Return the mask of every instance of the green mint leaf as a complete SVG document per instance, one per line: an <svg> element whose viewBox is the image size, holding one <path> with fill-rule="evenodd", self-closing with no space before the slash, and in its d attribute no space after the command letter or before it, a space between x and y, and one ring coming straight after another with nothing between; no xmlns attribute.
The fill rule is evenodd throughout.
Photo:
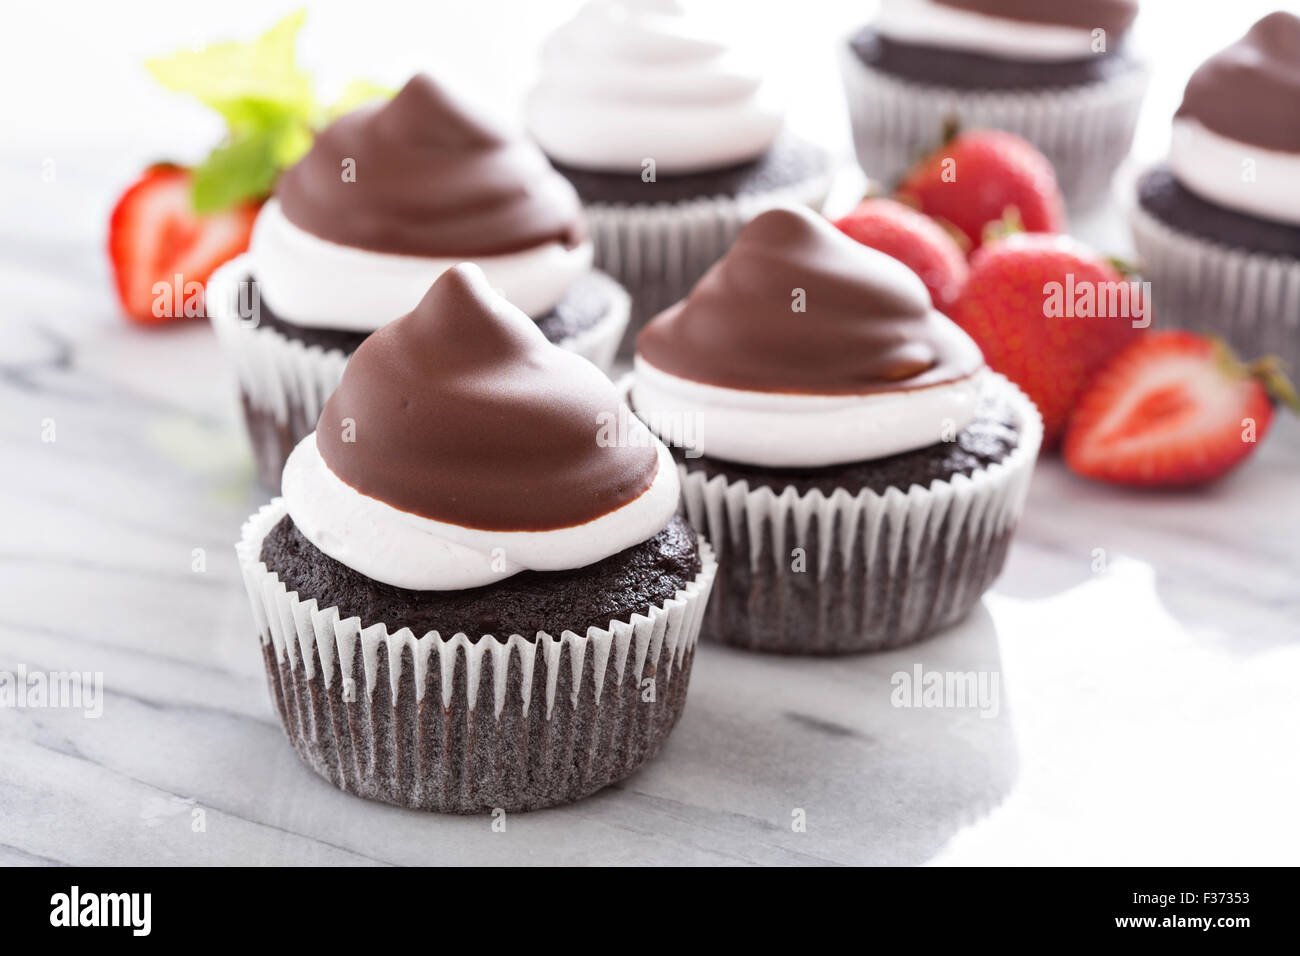
<svg viewBox="0 0 1300 956"><path fill-rule="evenodd" d="M276 130L262 130L231 140L216 148L193 172L192 199L195 211L201 214L216 212L246 201L260 199L270 192L280 167L276 159L277 149L284 134Z"/></svg>
<svg viewBox="0 0 1300 956"><path fill-rule="evenodd" d="M306 124L295 121L287 124L276 132L272 151L275 163L279 168L284 169L296 163L311 147L314 137L311 128Z"/></svg>
<svg viewBox="0 0 1300 956"><path fill-rule="evenodd" d="M297 65L295 51L297 35L305 19L306 11L299 11L284 18L252 42L233 41L216 44L197 51L186 50L147 62L147 67L155 78L169 89L191 95L223 116L233 134L246 134L276 126L286 114L297 117L304 123L310 123L315 117L316 107L311 76Z"/></svg>
<svg viewBox="0 0 1300 956"><path fill-rule="evenodd" d="M211 213L248 200L261 200L271 191L279 171L295 163L311 148L314 125L334 118L372 100L393 95L393 90L361 79L348 84L338 102L322 114L316 102L311 76L296 63L296 39L305 19L306 11L298 11L281 20L253 42L229 41L197 50L185 50L146 63L153 76L168 89L191 95L223 116L229 129L227 138L193 171L193 205L198 213Z"/></svg>
<svg viewBox="0 0 1300 956"><path fill-rule="evenodd" d="M331 121L375 100L391 98L397 92L392 88L363 79L354 79L346 85L340 97L326 112L326 119Z"/></svg>

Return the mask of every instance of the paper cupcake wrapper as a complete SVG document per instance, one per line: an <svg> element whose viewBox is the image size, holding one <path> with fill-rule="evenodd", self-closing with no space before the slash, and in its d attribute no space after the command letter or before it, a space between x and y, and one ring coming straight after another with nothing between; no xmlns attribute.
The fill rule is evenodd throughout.
<svg viewBox="0 0 1300 956"><path fill-rule="evenodd" d="M868 176L890 187L921 157L936 148L945 122L955 117L963 128L995 128L1015 133L1036 145L1053 164L1062 191L1072 208L1089 208L1107 199L1113 174L1129 152L1147 82L1146 70L1138 69L1099 83L1037 91L975 91L917 84L878 71L861 62L846 41L841 44L841 67L858 161Z"/></svg>
<svg viewBox="0 0 1300 956"><path fill-rule="evenodd" d="M1019 445L1003 460L973 474L885 492L839 488L828 496L818 489L801 495L789 486L779 493L680 467L685 515L693 526L713 542L721 566L701 633L706 638L753 650L795 654L833 654L882 650L915 641L965 616L1000 573L1008 546L1019 519L1042 438L1042 420L1034 404L1002 375L989 374L988 387L1008 391L1021 429Z"/></svg>
<svg viewBox="0 0 1300 956"><path fill-rule="evenodd" d="M1269 255L1233 248L1171 228L1134 202L1129 217L1143 278L1151 282L1154 325L1182 327L1223 337L1244 359L1273 353L1289 363L1291 372L1300 372L1300 258Z"/></svg>
<svg viewBox="0 0 1300 956"><path fill-rule="evenodd" d="M224 265L214 274L207 292L208 312L220 346L234 366L239 383L244 414L261 481L267 487L278 491L284 463L297 443L314 429L323 405L338 384L349 356L343 352L290 339L274 329L253 327L241 319L236 308L238 283L251 272L249 257L241 256ZM605 371L609 370L629 319L631 301L626 291L606 275L597 277L608 285L611 304L610 313L595 326L556 344L588 359Z"/></svg>
<svg viewBox="0 0 1300 956"><path fill-rule="evenodd" d="M463 632L446 638L433 631L417 638L408 627L391 631L385 623L340 618L337 607L319 609L315 599L300 601L259 558L263 538L287 511L277 498L246 521L236 551L261 642L271 695L290 741L305 764L346 792L406 807L444 812L521 811L575 801L627 776L658 751L682 712L701 621L717 566L707 542L700 540L701 572L671 600L604 629L499 639L487 634L472 642Z"/></svg>
<svg viewBox="0 0 1300 956"><path fill-rule="evenodd" d="M702 198L681 202L631 205L599 203L584 205L584 214L594 246L596 267L616 278L632 295L632 314L624 344L628 350L636 333L652 316L685 297L704 272L729 249L741 227L760 212L781 205L804 205L820 211L830 189L833 176L829 173L789 187L751 196Z"/></svg>

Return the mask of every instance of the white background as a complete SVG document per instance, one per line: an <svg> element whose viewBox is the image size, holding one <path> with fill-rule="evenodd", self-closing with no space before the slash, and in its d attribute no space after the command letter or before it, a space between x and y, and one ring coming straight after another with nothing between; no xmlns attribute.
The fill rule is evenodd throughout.
<svg viewBox="0 0 1300 956"><path fill-rule="evenodd" d="M697 657L687 711L663 755L626 784L568 808L515 819L503 838L477 818L435 819L364 803L334 790L299 766L271 712L231 546L241 521L259 502L227 372L200 322L140 331L118 317L101 244L115 194L151 159L198 160L221 134L220 124L186 99L159 90L139 64L182 44L252 37L297 3L48 3L25 0L0 12L0 464L0 665L104 671L109 695L100 721L65 712L0 712L0 863L245 862L782 862L1295 863L1300 856L1296 615L1300 528L1295 495L1300 429L1284 421L1251 461L1225 482L1195 494L1139 494L1075 480L1057 461L1041 461L1006 570L982 606L959 628L900 652L829 661L766 658L708 646ZM370 1L314 4L300 51L330 91L358 74L397 85L414 69L434 69L511 113L528 81L536 42L574 3ZM871 12L868 2L734 2L734 34L768 44L773 73L790 88L794 125L849 154L833 44ZM1133 165L1159 156L1187 73L1205 56L1239 36L1271 3L1146 0L1138 32L1154 71ZM889 675L918 661L930 669L995 669L1003 676L1003 711L992 721L967 712L896 711L888 705ZM808 834L789 832L790 807L809 807ZM206 838L189 830L194 802L210 815ZM41 421L58 419L58 444L39 442ZM208 572L191 574L191 548L206 548ZM56 184L40 181L45 159L56 161ZM1091 569L1095 548L1106 551L1108 572Z"/></svg>
<svg viewBox="0 0 1300 956"><path fill-rule="evenodd" d="M5 146L41 157L60 157L92 146L127 179L145 160L160 157L197 160L221 133L220 123L182 97L160 90L140 65L144 59L187 45L251 37L303 3L281 0L224 0L204 3L164 1L82 2L16 2L6 4L0 24L0 114ZM574 0L340 0L305 4L310 12L299 53L328 91L359 75L397 86L415 70L428 70L448 78L504 112L517 114L519 99L533 71L537 43L578 5ZM788 90L793 125L847 152L849 139L833 52L839 38L868 19L875 3L848 0L704 0L727 19L735 41L763 48L773 77ZM1280 0L1144 0L1134 39L1153 64L1153 79L1135 152L1140 157L1155 157L1165 146L1168 118L1176 107L1187 76L1199 61L1245 31L1261 15L1288 4Z"/></svg>

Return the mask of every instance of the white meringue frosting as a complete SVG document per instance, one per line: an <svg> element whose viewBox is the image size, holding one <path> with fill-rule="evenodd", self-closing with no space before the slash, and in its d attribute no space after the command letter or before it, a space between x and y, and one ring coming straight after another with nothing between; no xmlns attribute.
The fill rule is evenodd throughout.
<svg viewBox="0 0 1300 956"><path fill-rule="evenodd" d="M551 36L543 48L540 79L527 100L527 125L532 135L552 159L571 166L605 172L641 172L646 160L653 160L656 174L685 174L730 166L758 158L770 147L781 129L782 115L757 69L742 60L720 35L712 35L674 0L591 0Z"/></svg>

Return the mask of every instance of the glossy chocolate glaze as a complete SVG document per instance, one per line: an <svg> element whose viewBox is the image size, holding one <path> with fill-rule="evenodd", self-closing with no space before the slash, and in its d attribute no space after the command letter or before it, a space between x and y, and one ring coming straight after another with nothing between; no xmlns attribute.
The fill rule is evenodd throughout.
<svg viewBox="0 0 1300 956"><path fill-rule="evenodd" d="M349 486L400 510L467 527L504 531L539 531L581 525L632 501L650 486L658 469L656 448L600 444L601 422L621 406L616 387L590 362L549 343L534 323L492 291L478 268L462 264L442 274L414 311L371 334L350 359L339 386L323 407L316 433L317 446L328 468Z"/></svg>
<svg viewBox="0 0 1300 956"><path fill-rule="evenodd" d="M762 213L744 227L728 254L710 269L685 299L657 316L637 337L637 354L657 369L695 382L748 391L808 394L863 394L927 387L968 377L984 364L976 344L949 319L933 309L923 284L900 264L848 238L820 216L806 209L782 208ZM801 290L804 311L797 310Z"/></svg>
<svg viewBox="0 0 1300 956"><path fill-rule="evenodd" d="M510 135L474 116L428 76L414 76L392 100L347 114L323 130L306 156L284 174L275 190L285 216L300 228L320 238L372 251L427 256L472 257L521 251L553 240L574 246L582 237L579 199L570 185L552 170L542 153L530 142ZM354 167L354 181L344 174Z"/></svg>
<svg viewBox="0 0 1300 956"><path fill-rule="evenodd" d="M1191 77L1176 116L1196 120L1209 129L1232 140L1271 150L1300 153L1300 16L1277 11L1258 21L1243 38L1204 62Z"/></svg>

